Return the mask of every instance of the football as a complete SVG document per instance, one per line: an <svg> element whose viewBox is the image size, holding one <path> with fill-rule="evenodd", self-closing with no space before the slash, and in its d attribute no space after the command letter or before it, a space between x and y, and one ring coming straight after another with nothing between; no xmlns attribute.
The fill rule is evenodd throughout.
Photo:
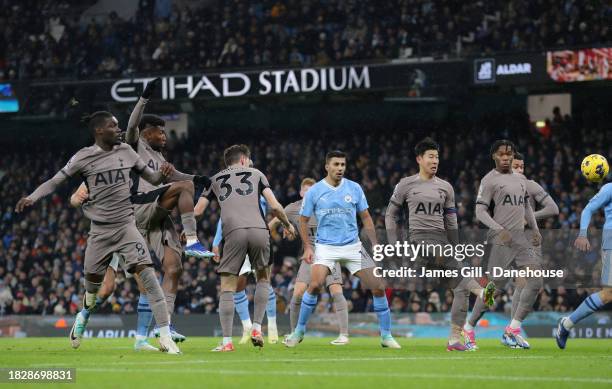
<svg viewBox="0 0 612 389"><path fill-rule="evenodd" d="M584 158L581 164L581 171L583 175L588 181L593 182L600 182L608 175L609 171L609 165L605 157L601 155L597 154L591 154Z"/></svg>

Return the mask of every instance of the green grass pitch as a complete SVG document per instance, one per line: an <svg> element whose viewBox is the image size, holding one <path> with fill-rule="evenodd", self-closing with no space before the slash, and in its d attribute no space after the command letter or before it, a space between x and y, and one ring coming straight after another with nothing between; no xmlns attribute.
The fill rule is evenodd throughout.
<svg viewBox="0 0 612 389"><path fill-rule="evenodd" d="M532 350L505 349L497 340L480 340L480 351L463 353L445 351L445 339L401 339L402 350L381 349L376 338L353 338L351 345L340 347L328 345L329 339L307 338L296 349L287 349L282 344L267 345L262 349L256 349L251 345L237 346L234 353L213 353L209 351L216 345L218 338L191 337L181 345L183 355L171 356L160 353L137 353L132 350L132 339L84 339L80 349L72 351L67 338L0 339L0 366L24 368L52 367L77 368L76 385L54 384L55 387L114 388L235 388L365 388L384 389L413 387L418 388L468 387L481 388L598 388L612 387L612 340L592 340L570 339L566 351L558 350L553 339L531 339ZM44 387L52 384L21 384L15 387Z"/></svg>

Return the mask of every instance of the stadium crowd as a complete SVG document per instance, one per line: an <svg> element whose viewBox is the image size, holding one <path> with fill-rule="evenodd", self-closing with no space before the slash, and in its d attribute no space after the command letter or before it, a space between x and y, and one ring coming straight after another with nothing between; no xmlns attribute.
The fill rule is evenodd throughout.
<svg viewBox="0 0 612 389"><path fill-rule="evenodd" d="M216 68L262 66L313 66L360 60L387 60L417 56L442 57L497 52L599 44L610 42L612 6L606 1L546 0L493 0L489 1L413 0L364 1L344 0L247 0L198 2L183 0L142 0L133 14L123 15L122 10L91 15L83 12L96 1L0 0L0 80L22 80L48 78L99 78L167 71L176 72Z"/></svg>
<svg viewBox="0 0 612 389"><path fill-rule="evenodd" d="M450 181L455 188L460 228L477 227L474 206L480 178L493 167L488 151L493 140L502 137L518 140L519 150L525 155L526 175L541 184L559 205L560 215L541 223L544 229L578 230L580 212L596 189L581 178L578 166L583 155L594 151L608 156L612 150L602 150L601 145L612 136L610 113L595 105L572 117L556 115L550 119L546 132L533 127L525 113L495 114L475 122L452 120L429 129L412 129L399 132L347 137L343 134L324 130L317 137L293 134L245 139L214 139L203 133L194 133L188 140L171 137L167 151L169 160L180 170L212 175L220 169L223 149L235 140L247 143L251 148L256 167L266 174L277 197L284 204L297 200L300 181L307 176L322 179L324 155L331 147L346 150L349 154L347 177L359 182L364 188L381 242L385 241L384 215L386 206L395 185L400 178L418 172L411 147L422 137L431 136L441 144L440 176ZM68 197L79 183L74 181L20 216L13 212L16 201L60 169L78 146L56 150L44 144L26 144L23 148L16 146L0 154L0 314L75 314L82 299L82 265L89 224L80 211L68 206ZM182 313L216 312L219 282L212 262L186 258L175 309ZM407 290L389 290L390 305L393 312L448 312L452 300L450 291L426 282ZM279 313L286 311L297 266L297 242L287 242L273 235L273 285L277 293ZM574 309L587 294L587 290L546 287L536 304L539 310L567 311ZM102 308L102 312L134 312L138 297L135 283L119 274L116 292ZM372 296L363 290L359 282L345 273L344 291L352 313L372 311ZM203 242L210 246L219 215L219 207L214 201L198 227ZM510 286L498 299L492 310L506 311L510 309L512 290ZM594 251L585 258L593 263L597 258L598 239L594 238ZM319 311L330 310L325 294L319 303ZM563 246L557 254L564 256L576 255ZM601 226L604 218L597 214L593 224Z"/></svg>

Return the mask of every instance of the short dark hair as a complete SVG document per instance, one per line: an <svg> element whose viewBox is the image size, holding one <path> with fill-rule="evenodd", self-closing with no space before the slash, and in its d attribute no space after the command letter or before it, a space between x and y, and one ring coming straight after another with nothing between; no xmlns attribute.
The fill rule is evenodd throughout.
<svg viewBox="0 0 612 389"><path fill-rule="evenodd" d="M241 144L236 144L238 145L233 145L225 149L223 155L224 161L226 166L229 166L238 162L243 155L250 158L251 153L247 145Z"/></svg>
<svg viewBox="0 0 612 389"><path fill-rule="evenodd" d="M498 149L502 146L506 146L511 148L513 152L517 153L516 152L516 147L512 141L506 139L502 139L494 142L491 147L490 151L490 155L492 155L496 153Z"/></svg>
<svg viewBox="0 0 612 389"><path fill-rule="evenodd" d="M164 127L166 123L165 120L160 117L156 115L150 114L144 114L138 125L139 130L143 130L149 127Z"/></svg>
<svg viewBox="0 0 612 389"><path fill-rule="evenodd" d="M414 147L415 155L420 156L424 155L426 151L430 150L434 150L439 151L439 146L432 138L428 137L426 137L416 144L415 149Z"/></svg>
<svg viewBox="0 0 612 389"><path fill-rule="evenodd" d="M98 111L91 114L82 117L82 122L86 123L86 124L90 131L95 131L95 129L99 128L104 126L106 120L113 117L113 114L107 111Z"/></svg>
<svg viewBox="0 0 612 389"><path fill-rule="evenodd" d="M342 158L346 159L347 158L347 154L345 152L338 150L332 150L334 151L329 151L326 155L325 160L327 164L332 158Z"/></svg>
<svg viewBox="0 0 612 389"><path fill-rule="evenodd" d="M521 153L517 151L515 151L514 154L514 159L517 160L524 161L524 155Z"/></svg>

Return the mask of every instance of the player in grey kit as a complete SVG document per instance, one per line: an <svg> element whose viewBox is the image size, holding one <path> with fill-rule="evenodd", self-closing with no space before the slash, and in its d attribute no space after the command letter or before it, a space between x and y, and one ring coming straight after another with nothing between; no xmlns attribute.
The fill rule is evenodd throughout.
<svg viewBox="0 0 612 389"><path fill-rule="evenodd" d="M260 196L263 196L270 207L273 215L279 218L289 236L295 236L295 230L269 186L268 180L262 172L252 167L250 151L246 145L232 145L224 151L224 160L226 167L211 178L212 183L208 189L204 191L195 208L196 215L202 215L212 198L217 198L221 209L221 218L223 225L223 240L220 264L217 271L221 276L221 292L219 296L219 312L223 335L223 343L213 351L233 351L232 334L234 311L233 293L236 291L240 270L248 254L257 282L254 297L254 312L251 338L253 345L262 347L264 342L261 327L270 289L270 233L260 206Z"/></svg>
<svg viewBox="0 0 612 389"><path fill-rule="evenodd" d="M91 222L84 263L85 285L86 291L83 304L88 308L94 307L96 300L96 294L100 288L113 253L121 254L124 258L126 267L129 272L138 274L149 301L155 319L160 329L160 349L171 354L180 354L180 351L170 336L169 317L164 295L154 271L152 261L143 238L136 227L133 208L130 198L129 174L133 170L154 185L161 183L164 177L161 172L155 172L146 166L130 146L120 142L120 131L117 120L110 112L100 111L88 116L88 127L95 135L95 144L78 151L58 173L38 187L33 193L19 200L15 211L20 212L40 199L54 192L58 186L71 177L78 175L84 178L89 192L89 201L85 202L82 207L84 214ZM78 347L86 324L77 316L70 334L71 343L74 348Z"/></svg>
<svg viewBox="0 0 612 389"><path fill-rule="evenodd" d="M495 163L495 169L491 170L481 181L477 197L475 214L478 220L488 227L487 240L492 245L487 268L491 273L494 267L508 269L512 266L520 268L540 269L540 263L533 248L540 245L541 238L529 197L527 180L521 175L512 173L512 162L516 149L513 143L507 140L497 140L491 147L490 154ZM528 343L521 334L520 321L516 320L516 315L520 312L528 312L535 302L538 293L530 293L524 300L521 292L521 299L512 321L505 329L503 336L503 344L513 348L530 348ZM487 308L481 299L477 299L471 315L463 329L470 347L476 347L474 327L485 312ZM528 278L526 287L529 291L538 290L542 284L542 278ZM498 288L502 288L507 280L503 277L492 277ZM525 235L525 220L531 231L531 243Z"/></svg>
<svg viewBox="0 0 612 389"><path fill-rule="evenodd" d="M400 228L399 217L403 204L407 205L408 212L409 240L416 244L423 242L431 244L445 245L449 243L458 244L458 227L456 211L454 190L451 184L436 176L439 162L439 145L430 138L425 138L415 146L416 159L419 166L419 173L402 179L396 186L387 208L385 222L389 243L394 245L398 239L397 232ZM482 288L478 282L472 278L458 278L451 280L454 296L451 311L451 330L447 345L447 351L471 351L461 341L461 332L466 319L470 292L487 301L488 305L492 305L495 288L494 283L489 283L486 288ZM450 269L460 269L463 265L453 258L444 258L443 267ZM428 261L427 265L433 265L432 261Z"/></svg>

